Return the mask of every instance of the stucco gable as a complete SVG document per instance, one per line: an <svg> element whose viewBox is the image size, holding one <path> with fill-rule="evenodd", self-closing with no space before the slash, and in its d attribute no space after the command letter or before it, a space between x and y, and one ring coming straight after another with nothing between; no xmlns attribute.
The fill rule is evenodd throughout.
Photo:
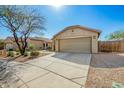
<svg viewBox="0 0 124 93"><path fill-rule="evenodd" d="M79 25L74 25L76 26L70 26L65 28L61 31L58 33L54 35L52 39L53 39L59 35L63 34L64 32L69 31L67 32L68 34L70 29L71 31L76 29L80 29L76 31L80 31L78 32L83 31L89 33L97 33L98 35L99 36L101 32L100 31L100 30L93 29L84 27ZM75 32L75 34L76 34L76 33Z"/></svg>

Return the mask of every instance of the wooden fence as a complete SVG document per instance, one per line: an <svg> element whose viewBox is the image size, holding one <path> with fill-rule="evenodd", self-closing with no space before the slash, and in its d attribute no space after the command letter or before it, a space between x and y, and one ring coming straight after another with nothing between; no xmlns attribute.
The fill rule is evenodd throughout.
<svg viewBox="0 0 124 93"><path fill-rule="evenodd" d="M100 41L99 40L98 45L99 49L98 47L100 53L101 52L124 52L124 40L117 40L113 41Z"/></svg>

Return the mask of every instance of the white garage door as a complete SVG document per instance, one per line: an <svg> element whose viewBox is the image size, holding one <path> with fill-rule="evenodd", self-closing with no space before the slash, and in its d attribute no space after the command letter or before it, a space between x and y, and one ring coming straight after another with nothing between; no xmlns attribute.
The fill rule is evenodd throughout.
<svg viewBox="0 0 124 93"><path fill-rule="evenodd" d="M84 37L86 38L80 38L66 39L60 40L60 52L79 52L82 53L80 52L85 53L91 53L91 38L90 38Z"/></svg>

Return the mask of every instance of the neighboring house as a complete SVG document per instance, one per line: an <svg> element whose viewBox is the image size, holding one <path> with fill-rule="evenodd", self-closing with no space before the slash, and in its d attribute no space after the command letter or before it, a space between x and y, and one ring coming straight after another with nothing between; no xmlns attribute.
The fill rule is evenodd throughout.
<svg viewBox="0 0 124 93"><path fill-rule="evenodd" d="M37 49L47 49L51 47L52 47L52 40L51 40L47 38L33 37L27 39L27 43L28 43L27 47L28 49L30 45L32 45ZM7 37L5 40L5 49L7 50L11 49L15 50L19 48L18 47L16 43L15 42L13 37Z"/></svg>
<svg viewBox="0 0 124 93"><path fill-rule="evenodd" d="M98 38L100 34L100 31L98 30L93 29L84 27L79 25L74 25L76 26L71 26L67 27L57 34L52 38L53 42L53 50L59 52L72 52L87 53L97 53L98 51Z"/></svg>

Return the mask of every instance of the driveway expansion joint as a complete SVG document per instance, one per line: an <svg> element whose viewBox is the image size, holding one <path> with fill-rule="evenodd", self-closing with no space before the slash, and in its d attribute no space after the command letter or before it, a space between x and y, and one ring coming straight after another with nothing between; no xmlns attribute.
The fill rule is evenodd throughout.
<svg viewBox="0 0 124 93"><path fill-rule="evenodd" d="M88 76L82 76L84 77L79 77L71 78L71 80L75 79L86 78Z"/></svg>
<svg viewBox="0 0 124 93"><path fill-rule="evenodd" d="M15 74L16 77L20 79L18 80L20 80L24 83L18 86L19 87L20 87L24 85L28 88L29 88L29 87L20 77Z"/></svg>
<svg viewBox="0 0 124 93"><path fill-rule="evenodd" d="M43 67L46 68L53 64L53 62L49 64L50 65Z"/></svg>
<svg viewBox="0 0 124 93"><path fill-rule="evenodd" d="M28 64L42 69L43 69L52 73L64 78L72 82L81 86L82 86L82 85L74 81L73 81L70 79L64 76L52 71L45 68L42 68L42 67L31 64Z"/></svg>
<svg viewBox="0 0 124 93"><path fill-rule="evenodd" d="M60 62L60 64L62 64L70 66L75 68L80 69L82 70L83 68L71 65L71 64ZM57 63L59 62L55 62L53 63Z"/></svg>
<svg viewBox="0 0 124 93"><path fill-rule="evenodd" d="M31 80L26 82L25 82L28 86L27 82L28 83L39 78L43 77L51 72L48 72L44 74L34 78L34 79Z"/></svg>

